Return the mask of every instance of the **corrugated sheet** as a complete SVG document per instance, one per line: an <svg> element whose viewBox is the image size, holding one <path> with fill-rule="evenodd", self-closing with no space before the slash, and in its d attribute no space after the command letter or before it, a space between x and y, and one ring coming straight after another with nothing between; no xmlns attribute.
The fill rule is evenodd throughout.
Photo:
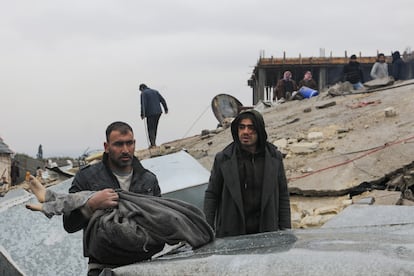
<svg viewBox="0 0 414 276"><path fill-rule="evenodd" d="M0 153L12 154L13 152L9 147L7 144L6 145L1 137L0 139Z"/></svg>

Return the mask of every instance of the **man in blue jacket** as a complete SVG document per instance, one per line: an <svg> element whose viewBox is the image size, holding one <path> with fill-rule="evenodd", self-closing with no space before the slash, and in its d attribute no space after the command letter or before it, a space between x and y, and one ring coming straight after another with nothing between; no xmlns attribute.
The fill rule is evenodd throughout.
<svg viewBox="0 0 414 276"><path fill-rule="evenodd" d="M157 90L152 89L148 87L144 84L140 84L139 89L141 92L141 117L142 119L146 118L147 122L147 127L150 144L150 148L156 147L156 141L157 131L159 119L162 113L160 103L163 107L166 115L168 112L168 108L165 100Z"/></svg>

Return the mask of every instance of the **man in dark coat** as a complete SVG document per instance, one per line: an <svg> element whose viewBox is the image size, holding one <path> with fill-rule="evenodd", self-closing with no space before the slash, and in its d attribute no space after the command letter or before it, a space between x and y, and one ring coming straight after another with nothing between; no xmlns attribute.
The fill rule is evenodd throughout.
<svg viewBox="0 0 414 276"><path fill-rule="evenodd" d="M348 81L349 82L353 85L353 89L358 90L363 88L363 84L362 83L364 82L363 73L360 67L360 63L357 60L357 59L356 55L351 55L350 59L348 64L344 66L343 72L344 76L344 81Z"/></svg>
<svg viewBox="0 0 414 276"><path fill-rule="evenodd" d="M215 231L217 237L224 237L272 231L291 228L290 204L286 178L281 154L276 147L267 141L267 135L263 118L261 114L253 109L240 113L231 124L231 130L234 141L216 155L204 201L204 210L207 221Z"/></svg>
<svg viewBox="0 0 414 276"><path fill-rule="evenodd" d="M401 58L400 52L399 51L395 51L392 55L392 76L393 76L395 81L404 79L404 62Z"/></svg>
<svg viewBox="0 0 414 276"><path fill-rule="evenodd" d="M162 113L161 106L162 105L164 109L165 114L169 113L168 112L168 108L165 100L157 90L152 89L148 87L144 84L139 85L139 89L141 92L141 117L142 119L146 118L148 136L150 144L150 148L156 147L156 142L157 130L160 117Z"/></svg>
<svg viewBox="0 0 414 276"><path fill-rule="evenodd" d="M74 193L82 191L96 191L87 201L83 207L74 210L67 214L64 214L63 219L64 228L67 232L72 233L86 228L95 211L114 207L118 206L119 195L114 189L120 189L135 193L160 197L161 193L156 176L151 172L143 167L139 160L134 156L135 148L135 141L132 128L127 124L123 122L114 122L107 127L106 132L106 141L104 145L105 150L102 162L82 168L75 176L68 193ZM89 256L88 275L98 275L106 265L100 263L86 251L84 246L84 256ZM153 248L153 253L162 250L162 246L158 248Z"/></svg>

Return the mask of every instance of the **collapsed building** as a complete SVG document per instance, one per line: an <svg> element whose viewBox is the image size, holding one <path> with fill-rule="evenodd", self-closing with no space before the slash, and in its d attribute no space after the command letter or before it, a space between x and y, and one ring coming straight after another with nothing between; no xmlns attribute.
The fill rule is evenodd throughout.
<svg viewBox="0 0 414 276"><path fill-rule="evenodd" d="M247 84L252 88L253 104L257 104L260 101L271 101L273 90L276 85L277 81L283 77L283 72L288 70L292 72L292 77L297 83L302 79L305 72L310 70L317 83L320 91L326 87L343 80L343 66L349 62L347 51L343 57L334 57L331 52L330 57L326 57L323 50L320 57L297 57L287 58L285 52L282 58L272 57L266 57L261 54L254 68L251 76ZM358 58L366 82L370 80L370 71L377 58L376 56L363 56L360 52ZM405 51L402 57L405 62L405 79L410 79L414 78L414 56L413 52L407 53ZM385 60L389 66L389 72L392 72L392 59L389 55Z"/></svg>

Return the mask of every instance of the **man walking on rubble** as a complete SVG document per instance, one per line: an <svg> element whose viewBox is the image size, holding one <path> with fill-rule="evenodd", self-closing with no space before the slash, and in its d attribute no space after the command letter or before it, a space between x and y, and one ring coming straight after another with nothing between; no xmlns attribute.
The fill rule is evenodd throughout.
<svg viewBox="0 0 414 276"><path fill-rule="evenodd" d="M291 228L290 202L285 173L281 154L273 144L267 142L267 135L263 118L261 114L254 110L248 110L239 114L231 124L231 131L234 141L216 155L204 200L204 210L207 221L215 231L217 237L224 237L273 231Z"/></svg>
<svg viewBox="0 0 414 276"><path fill-rule="evenodd" d="M141 117L142 119L146 118L147 130L150 144L149 149L156 147L156 142L157 130L160 117L162 113L161 106L162 105L164 109L165 114L169 113L168 112L168 108L165 100L157 90L152 89L148 87L144 84L139 85L139 89L141 92Z"/></svg>

